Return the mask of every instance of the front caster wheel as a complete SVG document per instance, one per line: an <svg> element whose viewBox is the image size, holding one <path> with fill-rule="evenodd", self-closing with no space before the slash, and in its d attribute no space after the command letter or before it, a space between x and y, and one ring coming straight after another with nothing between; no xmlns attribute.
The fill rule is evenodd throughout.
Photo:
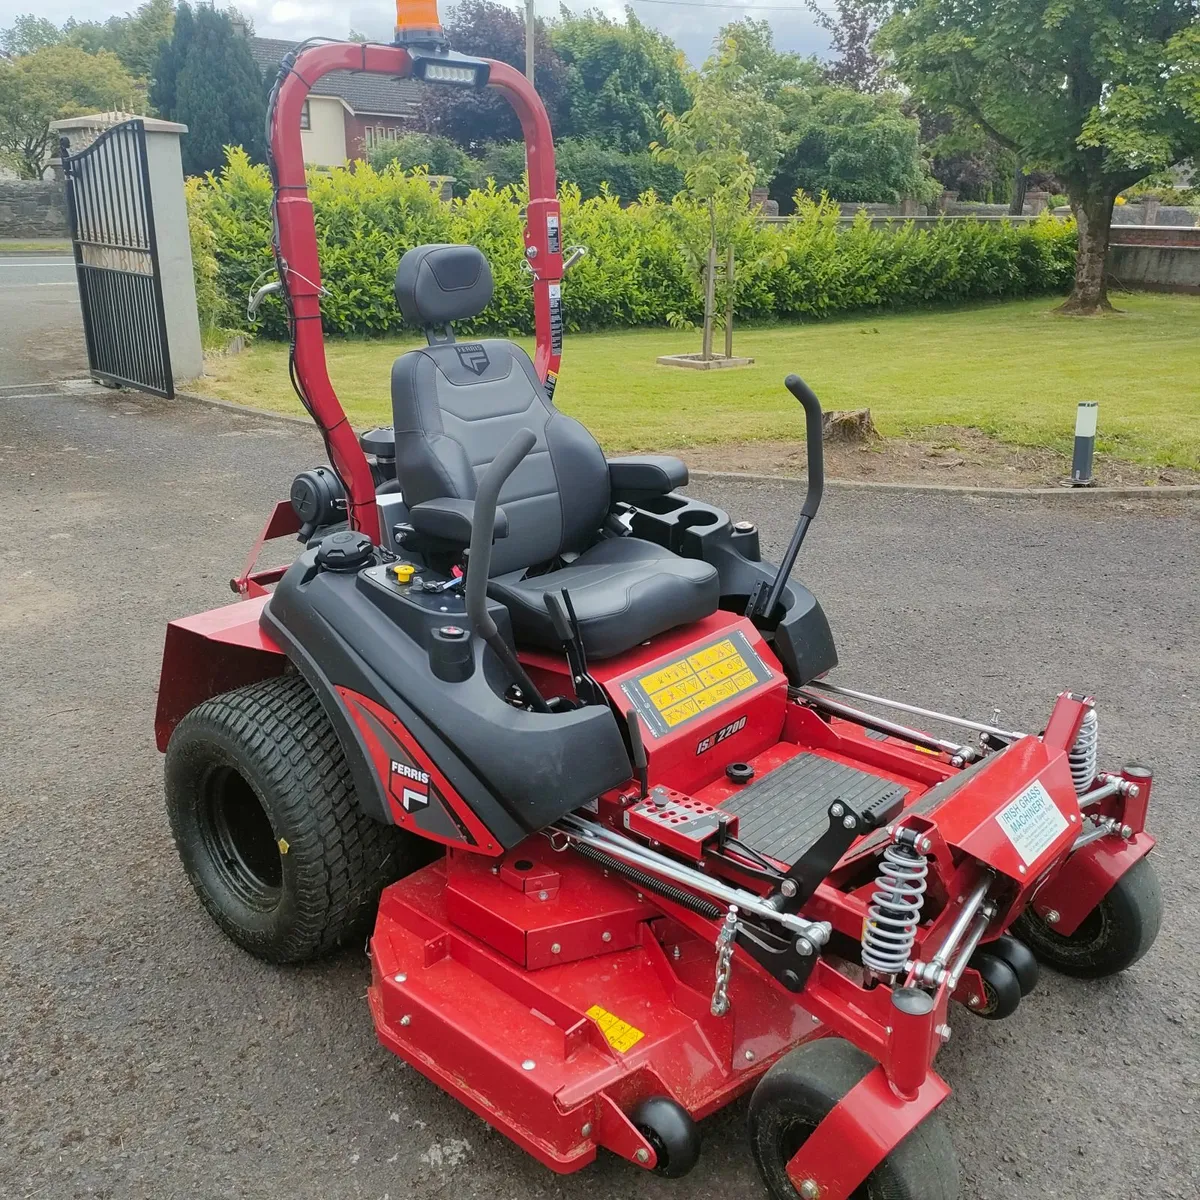
<svg viewBox="0 0 1200 1200"><path fill-rule="evenodd" d="M1029 906L1013 925L1013 930L1044 964L1064 974L1082 978L1101 978L1116 974L1134 964L1149 950L1159 931L1162 912L1161 891L1154 867L1148 859L1142 858L1119 879L1071 936L1060 934Z"/></svg>
<svg viewBox="0 0 1200 1200"><path fill-rule="evenodd" d="M983 984L983 1003L969 1010L976 1015L991 1020L1003 1019L1015 1012L1022 998L1022 989L1017 974L1008 962L995 954L979 951L971 957L970 966L980 974Z"/></svg>
<svg viewBox="0 0 1200 1200"><path fill-rule="evenodd" d="M657 1160L654 1173L670 1178L678 1178L688 1173L698 1162L701 1146L699 1128L684 1108L675 1101L663 1096L651 1096L640 1103L631 1116L632 1122L653 1146Z"/></svg>
<svg viewBox="0 0 1200 1200"><path fill-rule="evenodd" d="M751 1147L758 1169L773 1200L808 1200L808 1193L797 1189L787 1174L787 1165L826 1116L877 1065L870 1057L843 1039L830 1037L798 1047L773 1066L760 1081L752 1097L749 1118ZM934 1112L906 1137L854 1192L851 1200L957 1200L960 1194L957 1159L940 1113Z"/></svg>
<svg viewBox="0 0 1200 1200"><path fill-rule="evenodd" d="M1037 959L1025 944L1009 934L1004 934L985 946L985 951L1002 959L1012 969L1018 981L1022 998L1028 995L1036 988L1039 977L1039 965Z"/></svg>

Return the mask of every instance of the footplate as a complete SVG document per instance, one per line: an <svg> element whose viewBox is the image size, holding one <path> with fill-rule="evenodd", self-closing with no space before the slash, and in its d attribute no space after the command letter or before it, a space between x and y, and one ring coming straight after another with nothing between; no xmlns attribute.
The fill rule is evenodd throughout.
<svg viewBox="0 0 1200 1200"><path fill-rule="evenodd" d="M898 793L902 800L910 789L874 774L806 751L730 796L720 808L739 817L740 840L780 863L793 864L823 836L829 825L829 807L837 799L860 814Z"/></svg>

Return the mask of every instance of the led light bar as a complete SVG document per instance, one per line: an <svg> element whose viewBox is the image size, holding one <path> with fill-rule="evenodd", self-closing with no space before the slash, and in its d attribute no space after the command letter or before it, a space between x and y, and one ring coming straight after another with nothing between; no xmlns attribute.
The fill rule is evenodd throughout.
<svg viewBox="0 0 1200 1200"><path fill-rule="evenodd" d="M435 54L412 53L412 77L429 83L442 84L459 87L481 88L487 85L490 73L489 63L450 52Z"/></svg>

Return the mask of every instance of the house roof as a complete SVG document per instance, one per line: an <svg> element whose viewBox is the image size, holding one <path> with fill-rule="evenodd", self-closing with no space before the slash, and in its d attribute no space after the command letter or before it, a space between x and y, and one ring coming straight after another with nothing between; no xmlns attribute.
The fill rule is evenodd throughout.
<svg viewBox="0 0 1200 1200"><path fill-rule="evenodd" d="M420 103L421 86L412 80L399 80L379 74L336 70L317 81L311 89L311 94L337 97L344 101L354 113L404 117L412 116ZM283 57L295 47L295 43L285 39L250 37L249 42L252 56L266 78L273 79Z"/></svg>

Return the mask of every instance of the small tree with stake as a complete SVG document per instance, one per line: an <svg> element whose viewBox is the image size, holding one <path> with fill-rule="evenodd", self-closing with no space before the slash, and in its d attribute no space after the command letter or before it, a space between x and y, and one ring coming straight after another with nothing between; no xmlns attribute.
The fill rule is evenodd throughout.
<svg viewBox="0 0 1200 1200"><path fill-rule="evenodd" d="M889 67L932 107L961 112L1027 164L1051 170L1065 185L1078 225L1078 252L1074 288L1062 311L1087 315L1109 309L1105 264L1115 197L1145 176L1200 151L1200 38L1196 0L1007 0L900 0L876 43L889 55Z"/></svg>
<svg viewBox="0 0 1200 1200"><path fill-rule="evenodd" d="M685 192L706 209L708 218L708 244L704 264L704 312L702 361L711 361L716 312L717 261L721 240L730 245L737 225L746 219L751 189L761 175L771 173L778 161L778 109L740 85L744 72L738 60L736 41L727 38L702 73L694 78L694 106L679 117L666 111L662 117L664 143L653 142L651 149L659 160L676 166L683 174Z"/></svg>

